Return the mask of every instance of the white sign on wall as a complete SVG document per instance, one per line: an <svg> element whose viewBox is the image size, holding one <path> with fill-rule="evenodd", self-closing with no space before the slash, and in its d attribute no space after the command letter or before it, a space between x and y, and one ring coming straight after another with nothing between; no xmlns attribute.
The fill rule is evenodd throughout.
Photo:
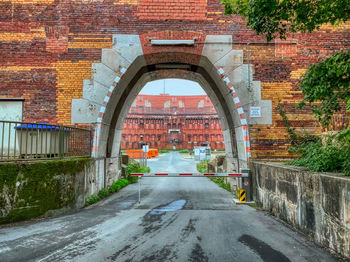
<svg viewBox="0 0 350 262"><path fill-rule="evenodd" d="M259 106L254 106L250 107L250 117L253 118L260 118L261 116L261 107Z"/></svg>

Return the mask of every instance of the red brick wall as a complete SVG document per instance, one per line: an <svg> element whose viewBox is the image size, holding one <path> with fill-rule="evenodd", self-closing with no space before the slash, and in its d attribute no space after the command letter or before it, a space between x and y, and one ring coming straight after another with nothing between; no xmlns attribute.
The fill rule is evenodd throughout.
<svg viewBox="0 0 350 262"><path fill-rule="evenodd" d="M138 9L137 14L140 19L145 19L162 20L171 19L202 20L206 20L206 9L207 5L206 0L183 0L179 1L159 0L140 0Z"/></svg>

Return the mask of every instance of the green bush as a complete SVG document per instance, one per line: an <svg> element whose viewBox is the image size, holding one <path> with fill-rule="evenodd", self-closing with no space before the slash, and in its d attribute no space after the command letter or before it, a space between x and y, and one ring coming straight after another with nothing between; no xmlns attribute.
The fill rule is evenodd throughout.
<svg viewBox="0 0 350 262"><path fill-rule="evenodd" d="M104 188L102 189L98 192L98 197L99 195L100 199L107 198L105 197L109 196L110 193L109 193L108 189Z"/></svg>
<svg viewBox="0 0 350 262"><path fill-rule="evenodd" d="M109 189L110 193L113 193L118 191L122 188L121 185L116 182L114 182L110 187Z"/></svg>
<svg viewBox="0 0 350 262"><path fill-rule="evenodd" d="M301 153L299 159L287 163L289 164L299 166L304 166L313 171L326 172L344 172L345 175L350 175L350 146L338 143L339 142L336 137L332 136L322 143L320 139L315 142L311 142L300 145L292 148L292 151Z"/></svg>
<svg viewBox="0 0 350 262"><path fill-rule="evenodd" d="M139 163L135 162L131 162L133 163L130 163L127 165L126 172L127 177L129 177L131 173L138 173L138 171L140 167Z"/></svg>
<svg viewBox="0 0 350 262"><path fill-rule="evenodd" d="M133 173L148 173L150 172L150 168L148 166L144 167L140 167L139 163L129 163L126 170L127 179L129 183L136 183L138 181L138 177L131 177L130 174Z"/></svg>
<svg viewBox="0 0 350 262"><path fill-rule="evenodd" d="M122 186L123 187L129 184L129 181L126 179L123 179L119 180L119 181Z"/></svg>
<svg viewBox="0 0 350 262"><path fill-rule="evenodd" d="M189 151L187 150L179 150L179 153L189 153Z"/></svg>
<svg viewBox="0 0 350 262"><path fill-rule="evenodd" d="M86 204L86 205L90 205L95 203L99 201L100 199L100 197L98 195L94 194L92 195L87 199Z"/></svg>
<svg viewBox="0 0 350 262"><path fill-rule="evenodd" d="M204 160L205 161L202 161L196 165L198 172L202 173L206 173L207 171L207 165L208 161Z"/></svg>

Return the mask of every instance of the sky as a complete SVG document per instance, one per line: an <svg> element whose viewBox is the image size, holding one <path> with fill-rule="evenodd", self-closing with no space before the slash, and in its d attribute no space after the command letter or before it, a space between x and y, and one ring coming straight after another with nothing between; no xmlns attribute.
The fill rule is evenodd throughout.
<svg viewBox="0 0 350 262"><path fill-rule="evenodd" d="M165 85L165 93L171 95L205 95L206 93L198 83L192 81L180 79L166 79L164 80L159 80L148 82L141 91L140 94L147 95L156 95L163 94L163 90Z"/></svg>

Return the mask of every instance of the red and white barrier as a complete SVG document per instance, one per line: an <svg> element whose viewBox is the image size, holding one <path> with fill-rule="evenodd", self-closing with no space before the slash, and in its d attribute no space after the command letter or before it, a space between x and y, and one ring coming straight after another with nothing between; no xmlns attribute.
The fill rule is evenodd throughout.
<svg viewBox="0 0 350 262"><path fill-rule="evenodd" d="M129 175L131 176L136 177L248 177L248 173L133 173Z"/></svg>

